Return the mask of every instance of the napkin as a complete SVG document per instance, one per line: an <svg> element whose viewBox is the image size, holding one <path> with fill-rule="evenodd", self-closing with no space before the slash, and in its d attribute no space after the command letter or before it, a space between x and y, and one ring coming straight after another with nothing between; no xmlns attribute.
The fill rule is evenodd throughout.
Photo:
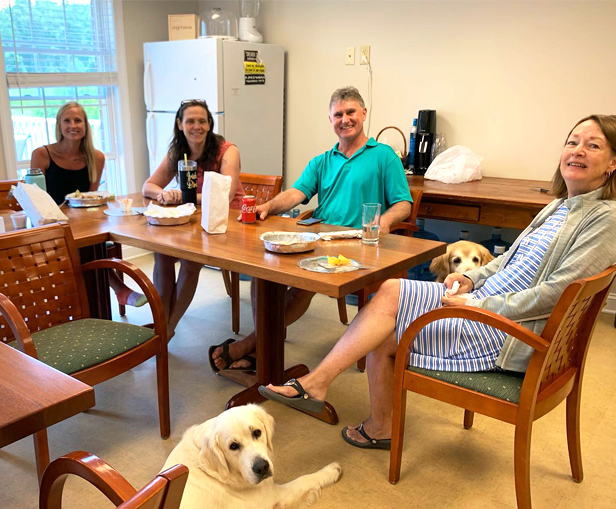
<svg viewBox="0 0 616 509"><path fill-rule="evenodd" d="M328 232L324 232L320 233L320 239L326 241L341 239L362 238L362 230L346 230L344 231Z"/></svg>

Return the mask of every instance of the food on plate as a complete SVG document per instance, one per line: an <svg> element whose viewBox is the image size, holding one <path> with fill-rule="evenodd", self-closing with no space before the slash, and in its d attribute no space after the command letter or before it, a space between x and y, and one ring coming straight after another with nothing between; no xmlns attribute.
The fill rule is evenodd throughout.
<svg viewBox="0 0 616 509"><path fill-rule="evenodd" d="M340 266L349 265L351 262L351 260L345 257L341 254L339 254L338 257L327 256L327 263L330 265Z"/></svg>
<svg viewBox="0 0 616 509"><path fill-rule="evenodd" d="M77 190L73 193L68 194L64 197L67 199L83 200L94 199L112 199L113 195L106 191L100 191L82 192Z"/></svg>
<svg viewBox="0 0 616 509"><path fill-rule="evenodd" d="M186 204L176 207L162 207L151 203L148 208L143 213L143 215L158 218L174 218L188 216L192 215L196 209L193 203Z"/></svg>

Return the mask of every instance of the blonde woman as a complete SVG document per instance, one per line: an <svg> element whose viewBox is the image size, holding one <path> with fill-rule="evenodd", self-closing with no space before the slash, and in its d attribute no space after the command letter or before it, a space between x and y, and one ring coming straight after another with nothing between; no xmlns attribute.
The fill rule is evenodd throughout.
<svg viewBox="0 0 616 509"><path fill-rule="evenodd" d="M31 158L31 166L42 170L45 176L47 191L58 204L64 202L65 196L77 190L84 191L94 191L98 189L105 163L105 158L102 152L94 148L91 129L85 109L78 102L68 102L59 109L56 118L56 143L37 148L33 152ZM110 285L116 294L119 304L138 307L142 306L148 301L143 294L133 291L122 282L115 272L110 272Z"/></svg>

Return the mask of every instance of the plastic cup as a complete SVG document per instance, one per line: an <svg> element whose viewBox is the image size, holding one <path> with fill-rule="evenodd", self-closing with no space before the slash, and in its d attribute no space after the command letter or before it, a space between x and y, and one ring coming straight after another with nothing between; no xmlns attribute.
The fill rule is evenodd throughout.
<svg viewBox="0 0 616 509"><path fill-rule="evenodd" d="M366 203L362 205L362 243L369 245L378 245L379 241L380 222L381 210L381 204L377 203Z"/></svg>
<svg viewBox="0 0 616 509"><path fill-rule="evenodd" d="M27 219L27 215L23 212L18 212L11 214L10 218L12 222L15 229L22 229L26 228Z"/></svg>
<svg viewBox="0 0 616 509"><path fill-rule="evenodd" d="M124 213L129 213L132 211L133 199L127 198L123 198L125 199L118 199L117 202L119 203L120 207Z"/></svg>
<svg viewBox="0 0 616 509"><path fill-rule="evenodd" d="M180 187L182 192L182 203L190 203L197 204L197 165L196 161L189 160L185 161L181 159L178 163L178 170L180 183Z"/></svg>

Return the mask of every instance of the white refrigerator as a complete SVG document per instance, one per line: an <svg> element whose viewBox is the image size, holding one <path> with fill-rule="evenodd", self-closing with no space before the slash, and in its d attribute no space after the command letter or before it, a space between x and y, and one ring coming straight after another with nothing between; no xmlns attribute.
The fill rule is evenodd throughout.
<svg viewBox="0 0 616 509"><path fill-rule="evenodd" d="M148 43L144 44L144 93L147 112L146 125L146 136L149 154L150 174L158 167L167 151L173 132L173 122L181 101L193 99L205 100L214 118L214 131L236 145L241 153L241 172L274 175L283 175L284 71L284 50L281 46L206 38L201 39Z"/></svg>

